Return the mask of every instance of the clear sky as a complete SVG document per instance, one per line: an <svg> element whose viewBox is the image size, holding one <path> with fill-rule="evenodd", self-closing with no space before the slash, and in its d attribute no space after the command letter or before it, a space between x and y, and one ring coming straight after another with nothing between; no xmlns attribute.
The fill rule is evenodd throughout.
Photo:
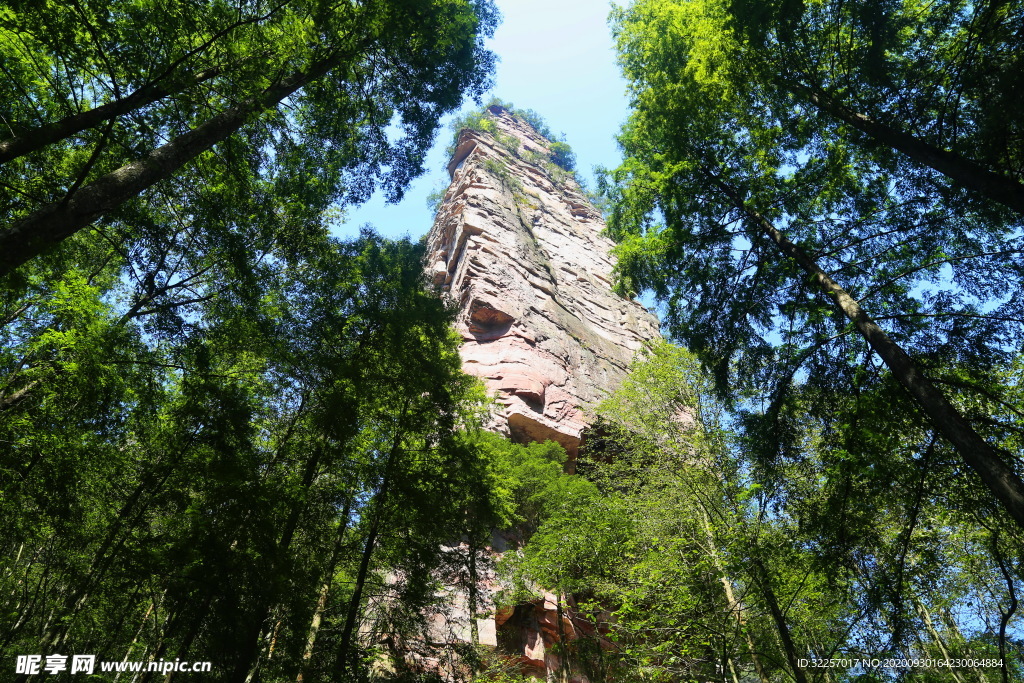
<svg viewBox="0 0 1024 683"><path fill-rule="evenodd" d="M504 18L489 46L499 57L494 87L484 100L493 95L524 109L532 109L544 117L553 131L563 132L576 154L579 172L589 180L593 166L600 165L611 168L618 164L620 157L614 138L627 115L625 84L619 73L607 19L611 4L603 0L496 0ZM433 218L426 205L426 197L434 188L448 185L444 149L450 140L450 132L446 127L440 134L427 161L427 173L413 183L402 202L387 206L379 195L363 206L349 209L345 223L335 231L338 236L355 236L362 224L369 223L381 233L392 238L407 235L417 239L428 231ZM476 106L467 101L467 108Z"/></svg>

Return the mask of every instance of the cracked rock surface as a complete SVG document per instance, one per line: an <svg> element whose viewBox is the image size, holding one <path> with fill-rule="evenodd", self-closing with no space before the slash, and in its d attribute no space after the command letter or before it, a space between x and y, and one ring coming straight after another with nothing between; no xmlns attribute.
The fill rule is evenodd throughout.
<svg viewBox="0 0 1024 683"><path fill-rule="evenodd" d="M659 336L658 320L640 304L612 293L612 241L600 234L605 223L573 179L548 161L550 143L529 125L499 106L488 109L497 129L497 135L466 129L461 132L449 170L453 181L444 196L428 238L428 275L459 304L458 330L464 339L460 350L465 371L481 378L500 404L490 427L520 442L557 440L574 459L586 424L585 408L617 387L636 351L647 341Z"/></svg>

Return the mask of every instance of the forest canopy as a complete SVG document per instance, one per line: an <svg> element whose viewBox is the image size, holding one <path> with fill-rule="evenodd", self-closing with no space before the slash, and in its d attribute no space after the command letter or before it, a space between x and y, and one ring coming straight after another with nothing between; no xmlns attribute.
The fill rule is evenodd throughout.
<svg viewBox="0 0 1024 683"><path fill-rule="evenodd" d="M1024 6L1001 2L745 2L738 0L639 0L613 10L613 27L633 109L619 139L626 159L606 180L622 293L652 291L665 310L665 330L694 353L713 380L707 394L723 407L726 436L719 447L734 463L709 469L720 481L703 484L684 497L709 519L710 566L692 560L674 573L694 601L721 576L720 609L736 621L705 627L722 638L672 665L653 630L639 631L635 662L672 676L713 677L706 666L767 681L780 664L794 680L962 679L1012 680L1019 675L1021 636L1017 620L1024 493L1022 481L1022 256L1020 59ZM808 667L806 660L868 653L923 657L935 651L998 655L999 665L960 673L859 667L826 673ZM635 418L617 433L616 460L627 466L638 435ZM642 484L615 488L615 495L664 496L666 484ZM703 468L700 458L689 465L695 478ZM733 566L728 545L739 541Z"/></svg>
<svg viewBox="0 0 1024 683"><path fill-rule="evenodd" d="M418 0L327 3L306 0L153 2L77 0L73 2L11 2L0 5L0 444L1 648L5 671L13 671L16 654L93 653L101 661L214 660L216 680L357 680L366 672L366 628L403 633L418 628L433 597L433 571L449 560L442 545L501 515L474 432L483 394L461 370L448 307L422 285L422 247L366 233L345 242L329 237L329 224L345 206L365 200L378 185L396 200L418 173L443 115L487 88L495 57L483 47L498 15L488 0ZM387 589L399 606L389 612L370 608ZM385 567L403 577L384 586Z"/></svg>
<svg viewBox="0 0 1024 683"><path fill-rule="evenodd" d="M791 3L765 14L756 4L709 2L639 2L617 14L619 46L636 107L621 139L628 158L616 175L621 192L610 229L619 239L624 289L652 288L668 305L668 322L675 335L712 364L723 396L764 396L764 410L748 412L748 421L783 452L787 448L783 416L796 386L841 397L886 377L900 383L925 429L951 445L977 485L1020 526L1024 526L1024 489L1010 423L980 417L1004 404L1014 387L1002 381L1021 352L1022 322L1021 214L998 188L1019 186L1016 109L999 107L1000 141L982 141L993 133L992 109L1014 92L1013 77L983 79L979 73L1008 71L1022 16L1002 4L937 3L924 7L891 4ZM910 27L937 27L926 42Z"/></svg>
<svg viewBox="0 0 1024 683"><path fill-rule="evenodd" d="M602 203L616 247L620 293L654 292L669 338L641 350L621 386L587 409L591 424L575 463L556 443L516 444L483 428L492 408L479 383L462 372L454 306L424 284L424 244L383 238L369 229L346 241L330 236L331 222L379 189L396 201L419 173L444 116L488 91L497 58L484 47L499 19L492 0L182 0L0 1L0 577L0 662L30 653L93 653L103 661L215 660L211 681L438 681L437 670L480 683L521 683L523 658L479 647L480 577L490 574L494 530L506 531L498 610L552 604L558 644L542 657L557 680L731 683L910 681L1005 683L1024 677L1020 584L1024 568L1024 6L1018 1L638 0L613 8L611 22L632 105L619 139L625 161L604 178ZM563 187L574 178L575 154L535 113L495 100L451 124L492 134L512 154ZM411 665L445 599L442 583L464 587L470 643L452 637L433 650L434 671ZM487 107L501 107L550 138L549 154L522 150L488 119Z"/></svg>

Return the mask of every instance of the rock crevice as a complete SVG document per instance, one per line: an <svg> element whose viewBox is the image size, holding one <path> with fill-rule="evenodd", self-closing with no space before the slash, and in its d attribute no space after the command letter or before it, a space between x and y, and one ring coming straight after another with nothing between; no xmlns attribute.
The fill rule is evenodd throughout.
<svg viewBox="0 0 1024 683"><path fill-rule="evenodd" d="M618 385L636 351L659 334L657 319L637 302L617 296L610 288L614 263L611 253L612 242L602 235L603 219L572 178L544 163L550 154L550 144L527 123L499 106L488 110L498 135L468 129L461 131L449 169L451 184L441 203L428 240L428 271L434 283L458 302L461 310L457 329L463 336L461 351L465 370L481 378L501 406L490 427L518 441L558 440L574 459L586 424L585 409ZM515 153L498 140L519 142Z"/></svg>
<svg viewBox="0 0 1024 683"><path fill-rule="evenodd" d="M550 157L550 144L527 123L501 107L488 110L497 130L495 135L473 130L461 130L449 169L451 180L427 239L427 274L460 307L457 328L463 339L460 349L464 371L479 377L498 401L489 428L519 442L558 441L569 453L571 471L587 422L586 409L620 384L635 353L660 333L657 319L640 304L612 293L612 242L602 235L604 220L569 174L544 161ZM477 613L470 615L467 580L450 584L445 597L451 612L432 621L430 641L439 644L456 640L470 642L475 621L478 643L501 647L507 657L533 675L544 679L568 668L554 644L586 635L605 646L612 647L577 610L572 596L544 594L528 604L496 610L494 595L499 588L492 561L480 561L474 585ZM507 539L496 533L486 554L492 559L505 549ZM431 666L450 681L458 677L433 657Z"/></svg>

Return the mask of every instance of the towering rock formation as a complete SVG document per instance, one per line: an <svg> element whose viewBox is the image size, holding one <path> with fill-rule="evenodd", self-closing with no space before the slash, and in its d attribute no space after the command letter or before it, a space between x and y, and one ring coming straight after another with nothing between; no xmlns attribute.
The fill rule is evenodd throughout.
<svg viewBox="0 0 1024 683"><path fill-rule="evenodd" d="M433 280L459 302L464 370L481 378L503 407L491 426L519 442L557 440L574 458L586 423L583 409L617 386L636 350L659 333L657 320L639 304L611 292L612 242L600 234L605 224L570 175L551 163L551 143L524 121L499 106L488 109L496 134L463 129L448 169L452 179L428 237L429 267Z"/></svg>
<svg viewBox="0 0 1024 683"><path fill-rule="evenodd" d="M488 109L494 133L462 130L448 170L452 179L428 237L428 269L433 281L459 303L464 370L481 378L499 403L490 427L520 442L557 440L574 459L587 424L584 409L618 385L638 348L660 334L657 319L637 303L612 293L612 242L601 235L603 220L568 173L551 163L552 144L521 118L498 106ZM529 604L494 612L493 594L497 587L492 568L483 568L473 590L479 613L490 615L475 621L481 644L501 645L527 670L542 678L563 668L551 645L560 640L594 632L588 621L574 617L571 595L559 601L549 593ZM471 623L467 586L455 581L445 597L452 611L434 618L432 642L470 641ZM452 662L428 655L421 663L436 669L446 678L453 678ZM502 539L495 539L495 550L501 551Z"/></svg>

